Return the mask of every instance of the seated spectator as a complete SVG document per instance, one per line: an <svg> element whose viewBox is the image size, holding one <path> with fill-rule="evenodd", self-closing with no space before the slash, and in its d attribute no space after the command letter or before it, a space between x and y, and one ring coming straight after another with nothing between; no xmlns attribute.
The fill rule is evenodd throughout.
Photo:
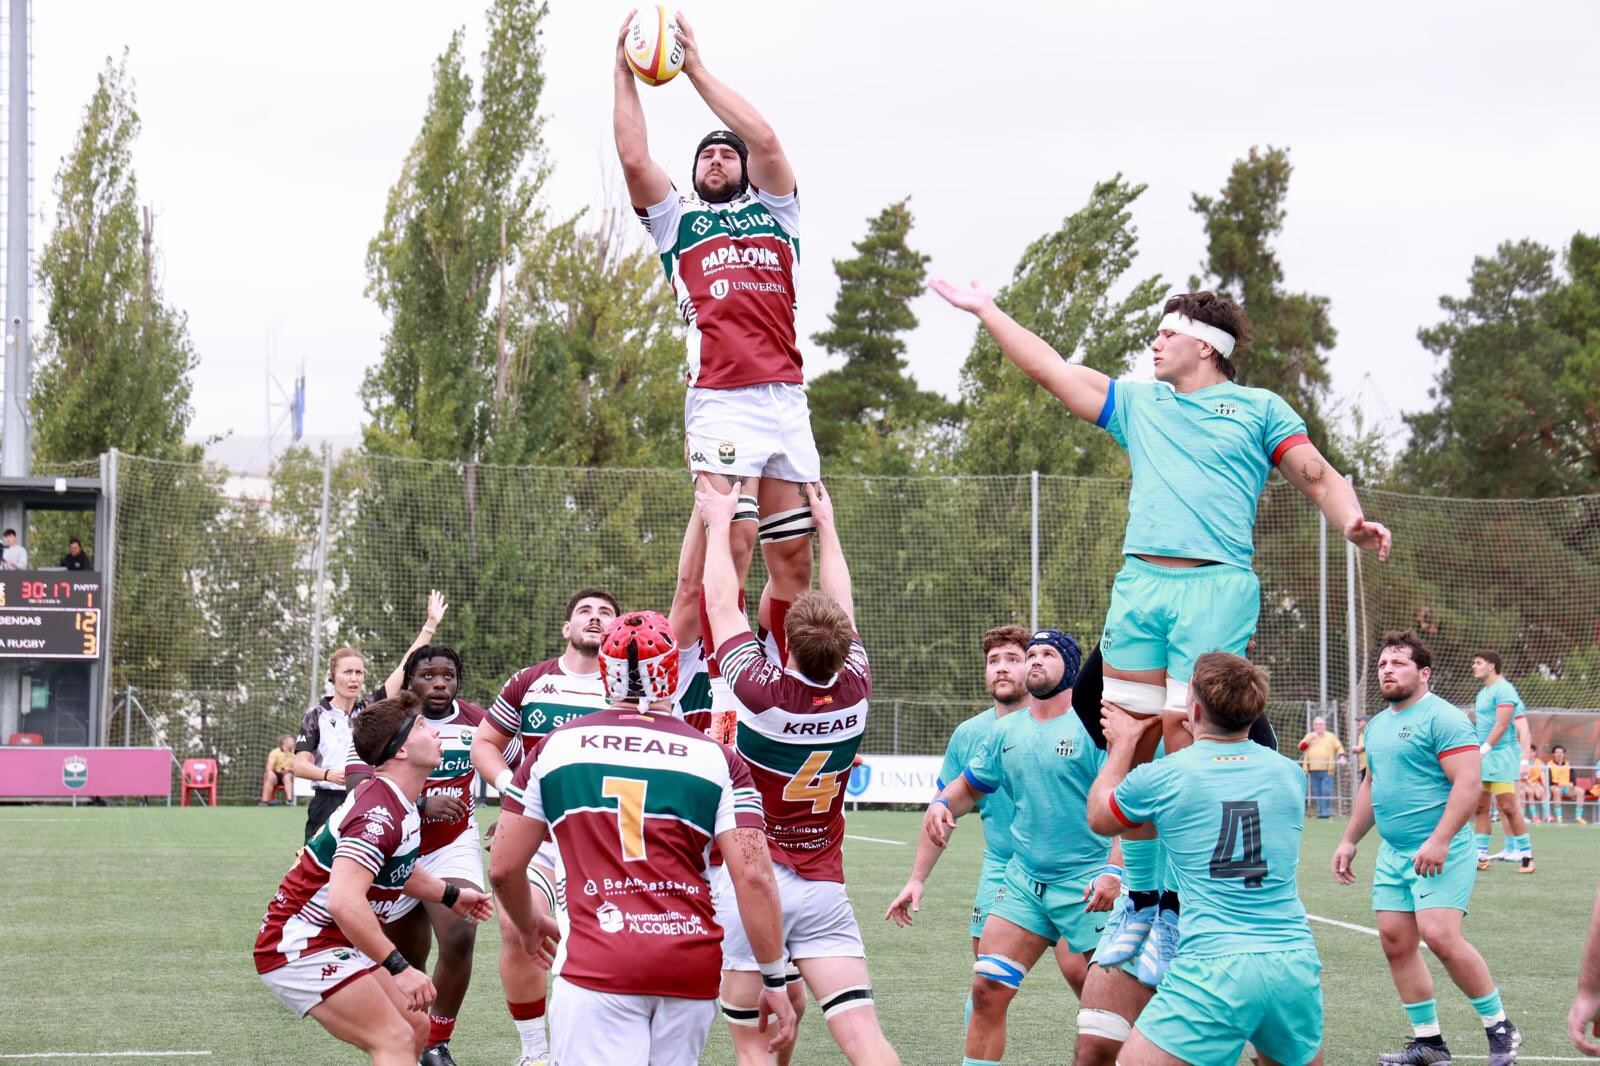
<svg viewBox="0 0 1600 1066"><path fill-rule="evenodd" d="M68 553L61 558L60 566L66 570L79 571L93 570L92 562L89 555L84 551L80 540L74 536L69 542Z"/></svg>
<svg viewBox="0 0 1600 1066"><path fill-rule="evenodd" d="M263 779L261 797L258 806L280 805L275 796L275 791L280 786L284 788L288 797L287 805L295 806L294 737L289 735L280 736L279 745L268 753Z"/></svg>
<svg viewBox="0 0 1600 1066"><path fill-rule="evenodd" d="M1549 779L1549 797L1554 806L1555 823L1563 822L1562 803L1569 801L1575 803L1575 821L1579 824L1584 824L1583 811L1584 797L1574 783L1572 765L1567 761L1566 748L1561 745L1554 745L1546 769Z"/></svg>
<svg viewBox="0 0 1600 1066"><path fill-rule="evenodd" d="M29 557L26 548L18 543L18 534L14 528L6 528L3 533L4 548L0 555L0 565L5 569L19 570L28 569L29 565Z"/></svg>
<svg viewBox="0 0 1600 1066"><path fill-rule="evenodd" d="M1537 824L1551 821L1549 795L1545 774L1547 762L1541 750L1536 752L1518 785L1518 794L1529 821ZM1543 810L1542 816L1538 813L1542 804Z"/></svg>

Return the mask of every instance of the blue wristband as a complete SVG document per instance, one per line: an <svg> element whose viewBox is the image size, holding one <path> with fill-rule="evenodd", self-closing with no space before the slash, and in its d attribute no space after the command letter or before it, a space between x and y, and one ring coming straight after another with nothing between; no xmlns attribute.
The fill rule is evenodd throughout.
<svg viewBox="0 0 1600 1066"><path fill-rule="evenodd" d="M944 796L939 796L932 802L936 804L943 804L949 809L949 802Z"/></svg>
<svg viewBox="0 0 1600 1066"><path fill-rule="evenodd" d="M1125 871L1124 867L1107 864L1100 873L1103 874L1109 874L1121 880L1125 878Z"/></svg>

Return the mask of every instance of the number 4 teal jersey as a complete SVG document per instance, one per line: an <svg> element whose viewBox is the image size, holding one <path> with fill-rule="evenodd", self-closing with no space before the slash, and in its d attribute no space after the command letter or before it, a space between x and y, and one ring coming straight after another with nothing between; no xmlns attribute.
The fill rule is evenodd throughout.
<svg viewBox="0 0 1600 1066"><path fill-rule="evenodd" d="M1160 760L1135 768L1113 793L1112 811L1129 828L1152 821L1158 831L1180 894L1180 953L1208 956L1273 952L1315 947L1297 887L1297 873L1304 820L1304 777L1296 763L1252 741L1224 742L1203 739Z"/></svg>
<svg viewBox="0 0 1600 1066"><path fill-rule="evenodd" d="M950 737L937 783L940 792L962 774L963 770L986 746L991 735L1003 719L998 717L993 707L960 723ZM1010 859L1014 850L1011 834L1014 804L1009 794L1002 789L986 794L980 793L977 806L983 828L986 858L1002 864ZM1024 709L1011 714L1028 713Z"/></svg>

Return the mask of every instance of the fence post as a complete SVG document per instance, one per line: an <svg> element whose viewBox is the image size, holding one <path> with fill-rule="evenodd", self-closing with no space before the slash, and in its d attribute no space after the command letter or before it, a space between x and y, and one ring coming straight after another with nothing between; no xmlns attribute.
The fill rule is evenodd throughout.
<svg viewBox="0 0 1600 1066"><path fill-rule="evenodd" d="M902 701L897 698L894 702L894 708L892 734L892 754L896 755L900 755L900 717Z"/></svg>
<svg viewBox="0 0 1600 1066"><path fill-rule="evenodd" d="M1033 469L1030 473L1031 516L1031 577L1030 628L1036 631L1039 627L1040 577L1039 496L1039 472Z"/></svg>
<svg viewBox="0 0 1600 1066"><path fill-rule="evenodd" d="M1358 551L1355 545L1346 538L1345 543L1347 609L1346 613L1349 693L1346 715L1348 734L1353 736L1360 702L1359 685L1360 650L1357 626L1356 581L1356 568L1358 560ZM1356 780L1359 774L1351 773L1349 792L1353 805L1358 786ZM1353 491L1353 478L1347 474L1345 479Z"/></svg>
<svg viewBox="0 0 1600 1066"><path fill-rule="evenodd" d="M331 493L331 447L325 442L323 448L323 473L321 507L315 569L315 595L314 618L311 637L310 686L309 703L314 703L319 699L320 664L325 592L329 516Z"/></svg>
<svg viewBox="0 0 1600 1066"><path fill-rule="evenodd" d="M114 650L111 640L114 631L113 610L117 572L118 501L119 451L114 447L101 456L101 504L105 509L106 518L102 528L105 543L95 546L105 583L101 597L101 618L99 630L103 665L100 679L102 716L102 744L109 745L110 720L112 711L112 674L114 666ZM131 744L125 729L124 747Z"/></svg>
<svg viewBox="0 0 1600 1066"><path fill-rule="evenodd" d="M1327 542L1328 524L1326 516L1319 513L1319 707L1325 715L1328 709L1329 683L1329 661L1328 628L1329 620L1328 597L1328 549Z"/></svg>

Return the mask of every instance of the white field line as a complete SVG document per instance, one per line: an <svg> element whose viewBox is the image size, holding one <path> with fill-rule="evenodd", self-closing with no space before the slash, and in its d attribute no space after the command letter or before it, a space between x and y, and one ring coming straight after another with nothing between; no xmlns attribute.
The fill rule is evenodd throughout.
<svg viewBox="0 0 1600 1066"><path fill-rule="evenodd" d="M83 1052L61 1051L30 1053L0 1053L0 1060L25 1060L103 1058L164 1058L187 1057L209 1057L213 1053L208 1050L183 1050L149 1051L130 1050L113 1052Z"/></svg>
<svg viewBox="0 0 1600 1066"><path fill-rule="evenodd" d="M899 840L895 840L850 834L845 834L846 839L889 845L902 846L906 846L907 842Z"/></svg>
<svg viewBox="0 0 1600 1066"><path fill-rule="evenodd" d="M1376 937L1380 935L1379 931L1374 928L1308 913L1307 916L1308 920ZM1421 950L1428 950L1426 943L1420 943ZM1521 1056L1522 1059L1527 1059L1527 1056Z"/></svg>

